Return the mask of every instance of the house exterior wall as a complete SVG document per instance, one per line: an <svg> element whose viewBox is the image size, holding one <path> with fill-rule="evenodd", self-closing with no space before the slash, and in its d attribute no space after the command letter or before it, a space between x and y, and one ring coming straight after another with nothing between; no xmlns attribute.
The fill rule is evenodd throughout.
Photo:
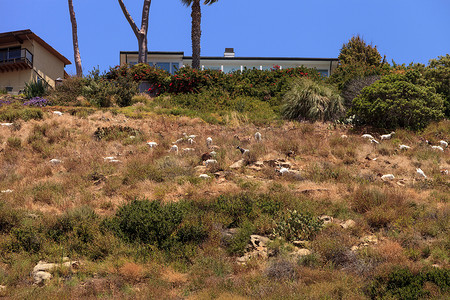
<svg viewBox="0 0 450 300"><path fill-rule="evenodd" d="M37 42L33 41L33 50L34 60L33 64L34 78L37 79L38 75L47 82L50 86L55 87L55 80L59 77L64 79L64 63L43 47Z"/></svg>
<svg viewBox="0 0 450 300"><path fill-rule="evenodd" d="M64 79L64 63L41 45L36 40L24 40L22 44L18 42L1 44L0 48L18 47L25 48L33 55L33 69L31 69L16 71L0 72L0 88L13 87L11 94L17 94L23 91L25 87L25 83L41 78L47 82L50 86L55 87L55 80L59 77Z"/></svg>
<svg viewBox="0 0 450 300"><path fill-rule="evenodd" d="M286 59L255 58L225 57L205 57L200 60L202 70L203 69L211 69L220 70L226 73L240 70L257 68L255 69L268 70L272 68L276 65L280 66L282 69L302 66L316 69L325 76L329 76L333 72L337 65L337 61L330 59L315 59L307 60L286 58ZM186 57L181 53L172 54L168 52L164 54L160 54L148 53L148 63L151 65L162 68L173 74L177 68L184 66L189 66L193 63L191 57ZM125 64L132 65L136 64L138 60L138 56L137 52L120 52L120 65Z"/></svg>

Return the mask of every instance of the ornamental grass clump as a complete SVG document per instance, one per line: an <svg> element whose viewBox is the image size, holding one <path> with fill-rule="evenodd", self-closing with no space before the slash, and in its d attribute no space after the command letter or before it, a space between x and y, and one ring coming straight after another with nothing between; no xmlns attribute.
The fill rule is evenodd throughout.
<svg viewBox="0 0 450 300"><path fill-rule="evenodd" d="M282 109L282 114L284 118L293 120L324 121L328 121L335 120L343 116L345 111L342 98L333 88L306 78L302 78L293 82L291 89L284 95L283 99L285 103Z"/></svg>

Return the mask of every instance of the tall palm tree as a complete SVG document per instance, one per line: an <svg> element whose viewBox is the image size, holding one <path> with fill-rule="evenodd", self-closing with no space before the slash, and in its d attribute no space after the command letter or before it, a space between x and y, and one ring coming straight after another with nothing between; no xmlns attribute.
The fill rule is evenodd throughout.
<svg viewBox="0 0 450 300"><path fill-rule="evenodd" d="M181 0L182 3L187 6L191 6L192 10L191 14L192 22L191 36L192 46L192 66L195 70L200 68L200 50L201 28L201 11L200 0ZM204 0L203 5L211 5L219 0Z"/></svg>
<svg viewBox="0 0 450 300"><path fill-rule="evenodd" d="M78 43L77 28L77 24L75 16L75 12L73 8L73 5L72 0L68 0L68 3L70 16L72 27L73 44L74 52L74 57L76 68L76 73L78 77L82 77L82 66Z"/></svg>

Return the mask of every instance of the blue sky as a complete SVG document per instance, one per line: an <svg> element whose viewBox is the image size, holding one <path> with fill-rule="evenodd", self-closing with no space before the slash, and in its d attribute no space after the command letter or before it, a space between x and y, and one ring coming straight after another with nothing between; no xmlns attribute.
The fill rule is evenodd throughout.
<svg viewBox="0 0 450 300"><path fill-rule="evenodd" d="M236 56L317 57L337 57L340 49L353 35L360 34L367 42L377 46L380 53L386 56L389 62L393 59L398 63L420 62L426 64L428 60L450 52L450 0L380 0L376 1L360 0L281 0L277 1L261 0L221 0L210 6L202 6L202 56L222 56L226 46L235 48ZM98 66L102 71L119 64L119 51L137 51L137 41L116 0L73 0L78 24L78 35L84 74ZM30 29L73 62L73 48L67 0L0 0L0 32ZM180 0L153 0L151 6L148 39L149 50L164 51L184 51L186 55L191 55L190 24L190 9L182 5ZM139 27L143 0L123 0ZM75 67L71 65L65 68L69 74L75 74Z"/></svg>

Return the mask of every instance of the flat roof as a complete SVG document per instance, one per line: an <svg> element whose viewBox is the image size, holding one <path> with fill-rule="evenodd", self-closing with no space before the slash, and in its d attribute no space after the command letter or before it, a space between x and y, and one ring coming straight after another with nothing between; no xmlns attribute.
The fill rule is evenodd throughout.
<svg viewBox="0 0 450 300"><path fill-rule="evenodd" d="M63 61L66 66L72 63L69 60L48 44L38 36L29 29L15 31L0 33L0 45L3 44L15 42L22 44L24 40L31 39L35 40L42 46L62 61Z"/></svg>
<svg viewBox="0 0 450 300"><path fill-rule="evenodd" d="M201 56L200 59L205 60L240 60L244 61L255 60L263 60L269 61L273 60L284 61L338 61L338 58L316 58L294 57L235 57L213 56ZM148 55L154 54L152 55L183 55L183 59L192 59L192 56L184 56L184 52L160 51L148 51ZM138 54L138 51L120 51L120 54Z"/></svg>

